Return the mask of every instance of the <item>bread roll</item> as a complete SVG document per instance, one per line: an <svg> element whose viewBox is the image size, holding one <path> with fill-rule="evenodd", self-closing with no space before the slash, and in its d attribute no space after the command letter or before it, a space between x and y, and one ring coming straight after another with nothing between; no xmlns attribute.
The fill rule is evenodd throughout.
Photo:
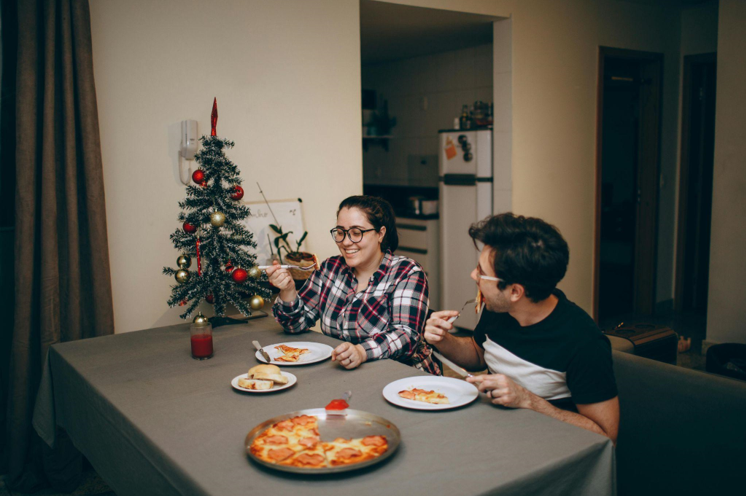
<svg viewBox="0 0 746 496"><path fill-rule="evenodd" d="M271 389L274 385L273 381L262 380L248 379L241 378L238 382L239 386L246 389L257 390L266 390Z"/></svg>
<svg viewBox="0 0 746 496"><path fill-rule="evenodd" d="M252 367L248 372L248 378L253 379L272 381L278 384L287 384L288 378L282 375L280 368L274 365L268 364L263 364Z"/></svg>

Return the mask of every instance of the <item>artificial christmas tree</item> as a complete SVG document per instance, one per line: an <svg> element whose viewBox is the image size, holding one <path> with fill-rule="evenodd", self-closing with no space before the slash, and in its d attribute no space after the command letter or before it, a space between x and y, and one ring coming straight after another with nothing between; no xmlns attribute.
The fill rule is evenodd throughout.
<svg viewBox="0 0 746 496"><path fill-rule="evenodd" d="M172 289L169 306L187 306L186 311L179 317L188 319L203 299L214 306L215 316L224 317L227 305L232 304L245 316L251 315L251 308L257 309L261 297L270 297L270 291L258 283L267 277L260 271L255 269L255 256L244 249L257 247L252 234L239 222L249 216L249 209L238 201L243 195L238 168L225 156L225 150L234 146L234 142L219 138L216 133L217 119L217 105L214 99L211 136L201 137L202 149L194 156L200 167L192 176L195 185L187 185L187 198L179 204L181 210L178 219L183 225L170 236L174 246L180 253L177 262L178 268L164 267L163 273L176 279L177 283ZM196 270L190 270L192 260L196 260Z"/></svg>

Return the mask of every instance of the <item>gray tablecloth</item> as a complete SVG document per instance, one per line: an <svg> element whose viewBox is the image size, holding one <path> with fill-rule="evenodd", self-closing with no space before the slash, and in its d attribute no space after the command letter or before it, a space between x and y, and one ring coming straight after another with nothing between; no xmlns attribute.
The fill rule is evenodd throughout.
<svg viewBox="0 0 746 496"><path fill-rule="evenodd" d="M214 330L215 356L210 360L196 361L191 358L188 324L57 344L50 349L34 416L34 426L45 441L53 443L56 424L66 429L73 441L119 496L153 494L211 495L284 494L311 491L326 495L408 494L509 495L544 494L605 495L616 494L614 449L609 439L531 411L496 408L483 395L472 405L451 411L429 412L408 410L387 403L381 394L384 386L394 380L423 373L391 360L366 363L355 371L347 371L330 361L285 369L298 376L298 383L286 391L268 394L239 393L231 388L230 380L257 363L250 340L257 339L265 345L298 339L337 345L338 341L320 334L286 335L270 317L239 326L227 326ZM401 448L390 460L366 472L320 477L291 475L266 469L250 461L244 451L244 440L251 427L277 415L308 408L322 407L349 388L354 392L352 407L382 416L398 426L402 436Z"/></svg>

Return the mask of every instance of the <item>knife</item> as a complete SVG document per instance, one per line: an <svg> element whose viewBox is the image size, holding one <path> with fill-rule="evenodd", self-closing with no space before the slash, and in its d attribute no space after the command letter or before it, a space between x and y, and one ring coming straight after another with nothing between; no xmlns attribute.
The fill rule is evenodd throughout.
<svg viewBox="0 0 746 496"><path fill-rule="evenodd" d="M252 342L255 347L266 361L268 364L272 361L270 357L266 351L265 351L257 340L252 341Z"/></svg>
<svg viewBox="0 0 746 496"><path fill-rule="evenodd" d="M468 377L473 377L473 375L468 372L463 368L457 365L453 362L445 357L441 354L433 350L432 352L437 358L441 360L441 362L447 366L452 370L460 375L465 378Z"/></svg>

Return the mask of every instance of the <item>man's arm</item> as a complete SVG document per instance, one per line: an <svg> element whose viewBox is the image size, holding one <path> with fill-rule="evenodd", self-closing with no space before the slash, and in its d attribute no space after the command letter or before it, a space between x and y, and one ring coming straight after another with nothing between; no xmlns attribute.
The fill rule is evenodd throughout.
<svg viewBox="0 0 746 496"><path fill-rule="evenodd" d="M480 371L485 369L486 365L482 348L478 346L473 337L455 337L448 331L454 328L447 320L460 314L456 311L445 310L433 313L426 323L424 338L430 344L437 347L438 351L451 360L470 371Z"/></svg>
<svg viewBox="0 0 746 496"><path fill-rule="evenodd" d="M619 406L618 397L598 403L580 405L576 405L579 413L563 410L554 406L549 402L520 386L504 375L500 374L467 377L467 381L475 384L481 392L485 392L492 400L492 403L512 408L521 408L530 409L565 422L608 437L616 444L619 422Z"/></svg>

